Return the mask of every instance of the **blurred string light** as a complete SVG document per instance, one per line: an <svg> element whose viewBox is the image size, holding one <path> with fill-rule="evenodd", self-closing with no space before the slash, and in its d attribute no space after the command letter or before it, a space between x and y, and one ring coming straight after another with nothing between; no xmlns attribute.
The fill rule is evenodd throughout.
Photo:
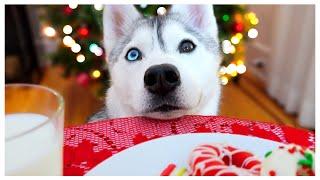
<svg viewBox="0 0 320 180"><path fill-rule="evenodd" d="M230 75L233 77L237 76L238 75L237 71L233 71Z"/></svg>
<svg viewBox="0 0 320 180"><path fill-rule="evenodd" d="M222 43L222 49L225 54L234 54L236 51L236 49L234 45L233 46L229 40L224 40Z"/></svg>
<svg viewBox="0 0 320 180"><path fill-rule="evenodd" d="M89 29L86 27L82 27L78 29L78 33L81 37L85 37L88 36L89 32Z"/></svg>
<svg viewBox="0 0 320 180"><path fill-rule="evenodd" d="M69 4L69 7L72 9L76 9L78 6L78 4L72 3L73 4Z"/></svg>
<svg viewBox="0 0 320 180"><path fill-rule="evenodd" d="M167 12L165 7L159 7L157 10L157 14L161 16L165 15L166 13Z"/></svg>
<svg viewBox="0 0 320 180"><path fill-rule="evenodd" d="M247 18L248 18L250 23L253 25L257 25L259 23L259 19L257 18L255 13L253 12L251 12L247 14Z"/></svg>
<svg viewBox="0 0 320 180"><path fill-rule="evenodd" d="M43 34L48 37L54 37L56 34L56 32L54 28L49 26L47 26L43 28Z"/></svg>
<svg viewBox="0 0 320 180"><path fill-rule="evenodd" d="M231 42L229 40L225 40L221 42L223 43L222 44L223 48L229 48L227 47L231 46Z"/></svg>
<svg viewBox="0 0 320 180"><path fill-rule="evenodd" d="M224 14L222 17L223 21L228 22L230 18L231 17L227 14Z"/></svg>
<svg viewBox="0 0 320 180"><path fill-rule="evenodd" d="M78 44L76 43L71 46L71 51L75 53L76 53L80 52L81 48L82 47Z"/></svg>
<svg viewBox="0 0 320 180"><path fill-rule="evenodd" d="M75 43L76 44L75 40L70 36L65 36L63 39L63 44L68 47L72 47Z"/></svg>
<svg viewBox="0 0 320 180"><path fill-rule="evenodd" d="M236 62L237 66L238 65L244 64L244 61L242 59L238 59Z"/></svg>
<svg viewBox="0 0 320 180"><path fill-rule="evenodd" d="M257 25L259 23L259 19L257 18L253 18L255 19L251 19L250 22L252 25Z"/></svg>
<svg viewBox="0 0 320 180"><path fill-rule="evenodd" d="M93 43L91 44L90 44L89 48L90 52L94 53L96 56L101 56L103 53L103 49L98 46L97 44Z"/></svg>
<svg viewBox="0 0 320 180"><path fill-rule="evenodd" d="M95 51L98 47L98 45L94 43L93 43L89 45L89 49L93 54Z"/></svg>
<svg viewBox="0 0 320 180"><path fill-rule="evenodd" d="M258 36L258 32L257 29L253 28L249 29L248 33L248 37L252 39L256 38Z"/></svg>
<svg viewBox="0 0 320 180"><path fill-rule="evenodd" d="M239 74L242 74L246 72L246 66L243 64L239 64L241 65L237 65L236 70Z"/></svg>
<svg viewBox="0 0 320 180"><path fill-rule="evenodd" d="M234 74L235 71L236 73L237 68L236 70L237 66L235 64L231 63L227 66L226 71L226 73L230 75Z"/></svg>
<svg viewBox="0 0 320 180"><path fill-rule="evenodd" d="M219 71L220 76L221 75L225 75L226 73L226 67L224 66L222 66Z"/></svg>
<svg viewBox="0 0 320 180"><path fill-rule="evenodd" d="M226 85L228 82L229 81L227 77L226 76L222 76L220 79L222 85Z"/></svg>
<svg viewBox="0 0 320 180"><path fill-rule="evenodd" d="M230 49L232 45L230 41L229 40L226 40L222 41L222 49L225 54L229 54L230 53Z"/></svg>
<svg viewBox="0 0 320 180"><path fill-rule="evenodd" d="M234 44L239 44L240 40L236 35L235 35L231 37L231 42Z"/></svg>
<svg viewBox="0 0 320 180"><path fill-rule="evenodd" d="M143 9L147 7L149 5L145 4L140 4L140 7Z"/></svg>
<svg viewBox="0 0 320 180"><path fill-rule="evenodd" d="M236 35L235 36L239 39L241 40L243 37L242 33L236 33Z"/></svg>
<svg viewBox="0 0 320 180"><path fill-rule="evenodd" d="M243 37L242 33L237 33L231 37L230 41L234 44L237 45L235 44L239 44Z"/></svg>
<svg viewBox="0 0 320 180"><path fill-rule="evenodd" d="M76 58L77 62L81 63L85 61L85 56L82 54L78 54Z"/></svg>
<svg viewBox="0 0 320 180"><path fill-rule="evenodd" d="M98 11L104 10L103 9L103 5L101 4L94 4L94 8Z"/></svg>
<svg viewBox="0 0 320 180"><path fill-rule="evenodd" d="M97 56L101 56L103 53L103 52L102 48L98 47L94 54Z"/></svg>
<svg viewBox="0 0 320 180"><path fill-rule="evenodd" d="M99 78L101 76L101 72L98 70L94 70L91 75L92 75L93 78Z"/></svg>
<svg viewBox="0 0 320 180"><path fill-rule="evenodd" d="M238 75L238 74L242 74L246 72L246 66L244 64L243 60L240 59L236 61L237 63L237 65L233 63L230 63L227 67L223 66L220 67L219 72L220 77L220 81L222 85L226 85L232 77L234 77Z"/></svg>
<svg viewBox="0 0 320 180"><path fill-rule="evenodd" d="M242 23L243 22L242 15L240 13L236 13L234 16L234 21L238 23Z"/></svg>
<svg viewBox="0 0 320 180"><path fill-rule="evenodd" d="M230 48L230 53L233 54L237 51L236 50L235 46L232 45Z"/></svg>
<svg viewBox="0 0 320 180"><path fill-rule="evenodd" d="M72 28L70 25L65 25L63 28L63 32L68 35L69 34L71 34L73 29Z"/></svg>

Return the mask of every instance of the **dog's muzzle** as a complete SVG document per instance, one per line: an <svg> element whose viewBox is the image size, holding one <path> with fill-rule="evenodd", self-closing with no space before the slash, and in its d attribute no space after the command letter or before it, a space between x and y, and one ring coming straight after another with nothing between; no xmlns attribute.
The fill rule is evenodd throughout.
<svg viewBox="0 0 320 180"><path fill-rule="evenodd" d="M180 78L180 74L178 70L174 65L168 64L162 64L160 65L156 65L149 67L145 73L144 78L144 83L145 87L150 93L161 96L164 96L176 89L181 83Z"/></svg>

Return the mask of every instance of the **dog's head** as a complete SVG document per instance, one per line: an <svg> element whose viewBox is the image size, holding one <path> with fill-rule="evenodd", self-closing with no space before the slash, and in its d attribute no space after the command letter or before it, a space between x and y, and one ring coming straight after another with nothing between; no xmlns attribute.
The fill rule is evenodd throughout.
<svg viewBox="0 0 320 180"><path fill-rule="evenodd" d="M143 17L133 6L106 6L104 10L104 40L112 83L110 90L115 97L106 97L112 100L121 101L121 105L128 111L128 115L142 115L160 119L175 118L187 114L194 114L201 110L212 98L218 101L220 94L220 87L217 72L219 67L220 61L219 45L217 36L218 32L216 22L211 5L173 5L170 10L166 15L148 18ZM115 111L110 114L117 114ZM107 104L112 106L112 102Z"/></svg>

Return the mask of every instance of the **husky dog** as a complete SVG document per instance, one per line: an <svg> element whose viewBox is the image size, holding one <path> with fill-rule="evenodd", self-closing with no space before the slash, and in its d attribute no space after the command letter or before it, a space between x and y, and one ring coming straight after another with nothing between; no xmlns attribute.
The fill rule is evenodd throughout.
<svg viewBox="0 0 320 180"><path fill-rule="evenodd" d="M218 38L218 30L213 11L212 5L173 5L166 14L147 18L140 14L134 6L124 5L107 5L104 9L103 21L104 25L104 40L111 80L111 86L107 92L105 109L94 116L91 119L95 120L103 118L116 118L134 116L144 116L159 119L170 119L180 117L184 115L217 115L221 89L219 81L218 72L221 61Z"/></svg>

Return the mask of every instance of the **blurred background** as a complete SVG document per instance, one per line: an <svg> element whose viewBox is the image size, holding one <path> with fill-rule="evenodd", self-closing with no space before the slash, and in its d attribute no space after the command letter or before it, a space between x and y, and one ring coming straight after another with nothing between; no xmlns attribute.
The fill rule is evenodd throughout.
<svg viewBox="0 0 320 180"><path fill-rule="evenodd" d="M315 5L216 5L214 11L220 31L221 50L224 56L219 73L223 90L219 115L228 116L259 121L276 123L301 128L315 129ZM86 123L89 116L98 111L104 106L105 92L109 85L110 81L107 61L102 44L103 35L102 24L103 5L84 5L71 4L67 5L5 5L5 83L32 83L44 85L53 88L63 95L66 103L65 116L65 125L69 126L82 124ZM165 13L170 9L169 5L156 6L152 5L136 5L137 9L146 16L151 16Z"/></svg>

